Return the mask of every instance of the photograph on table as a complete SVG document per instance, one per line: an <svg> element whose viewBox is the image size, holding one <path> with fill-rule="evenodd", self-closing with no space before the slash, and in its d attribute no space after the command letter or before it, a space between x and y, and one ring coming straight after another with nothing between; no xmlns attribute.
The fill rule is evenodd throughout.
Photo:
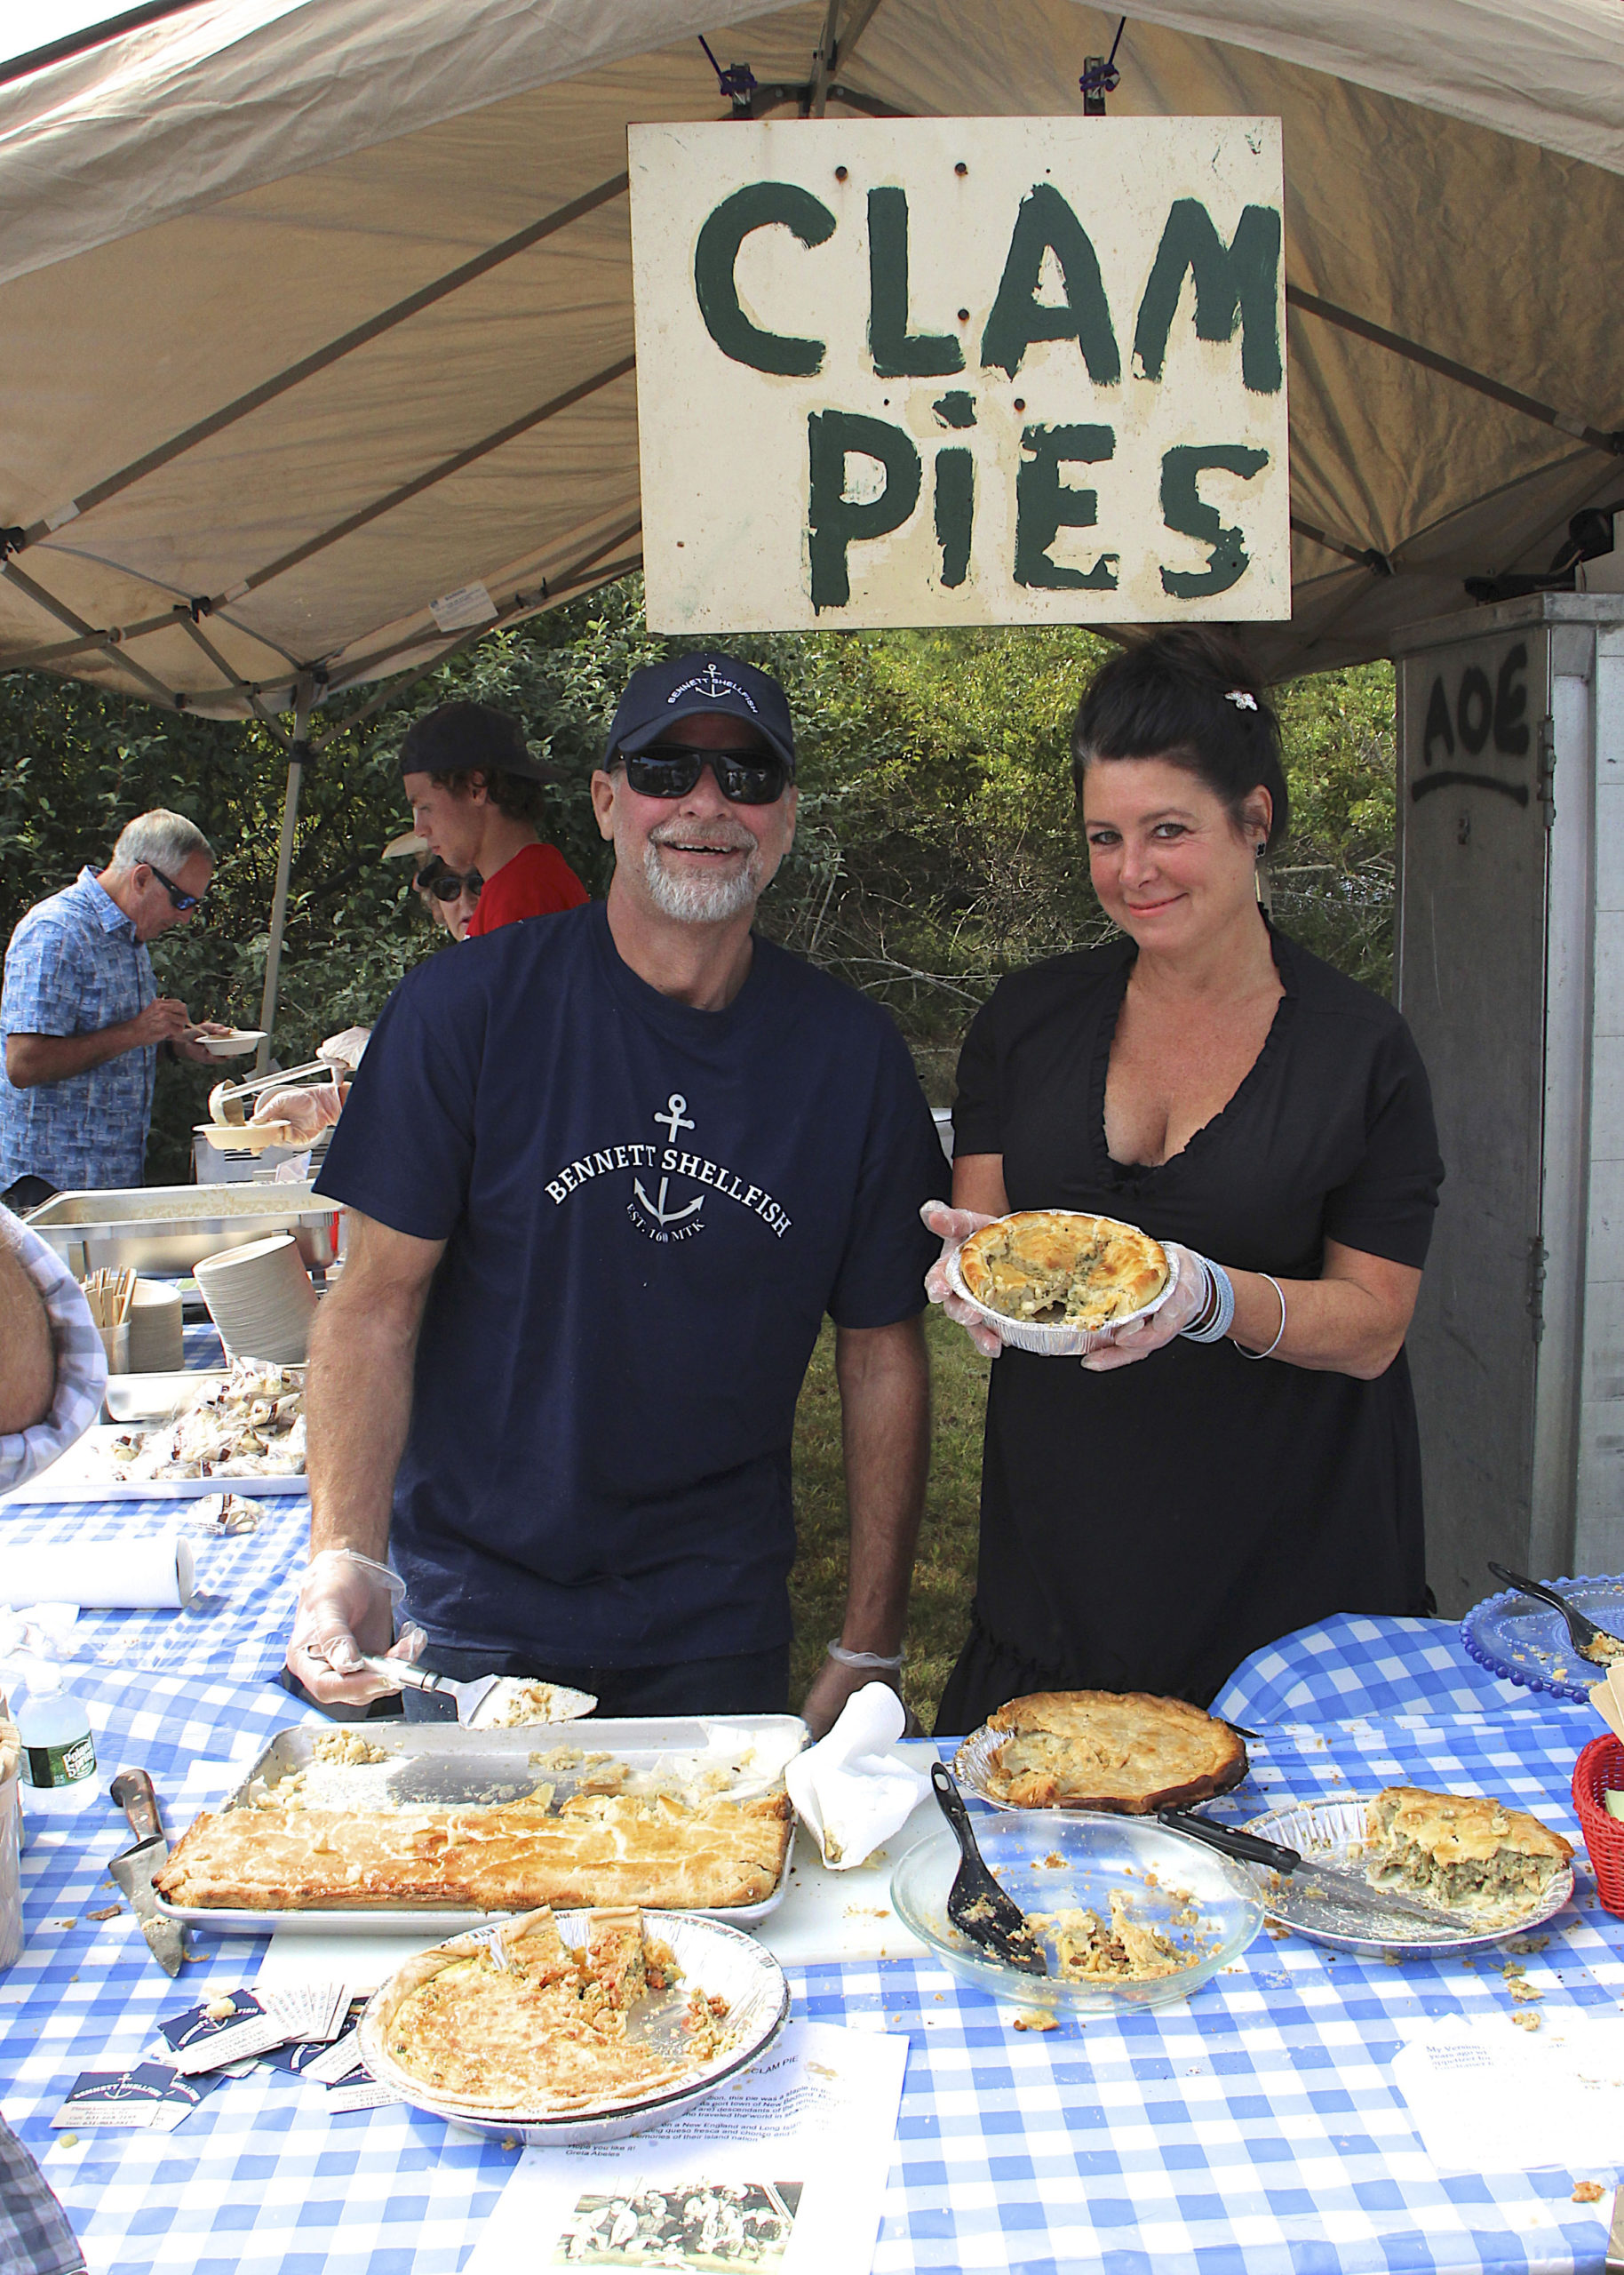
<svg viewBox="0 0 1624 2275"><path fill-rule="evenodd" d="M584 2192L577 2200L570 2223L554 2245L552 2265L705 2271L772 2270L780 2266L793 2228L802 2188L800 2182L719 2183L697 2178L689 2183L647 2188L634 2193Z"/></svg>

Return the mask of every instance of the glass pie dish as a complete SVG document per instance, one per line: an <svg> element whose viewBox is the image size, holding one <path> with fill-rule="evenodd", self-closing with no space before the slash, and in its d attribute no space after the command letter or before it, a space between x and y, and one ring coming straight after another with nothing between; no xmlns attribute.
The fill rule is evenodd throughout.
<svg viewBox="0 0 1624 2275"><path fill-rule="evenodd" d="M1246 1951L1262 1927L1263 1907L1254 1875L1200 1844L1147 1819L1104 1814L1007 1811L975 1816L977 1842L992 1875L1028 1915L1086 1910L1108 1922L1112 1892L1129 1899L1135 1923L1159 1930L1186 1961L1172 1974L1138 1978L1076 1980L1059 1975L1054 1933L1039 1930L1050 1973L1040 1977L1015 1968L972 1942L947 1920L947 1898L960 1860L957 1841L946 1826L908 1850L894 1872L890 1896L900 1920L963 1982L1000 2001L1055 2012L1099 2013L1162 2005L1190 1996Z"/></svg>

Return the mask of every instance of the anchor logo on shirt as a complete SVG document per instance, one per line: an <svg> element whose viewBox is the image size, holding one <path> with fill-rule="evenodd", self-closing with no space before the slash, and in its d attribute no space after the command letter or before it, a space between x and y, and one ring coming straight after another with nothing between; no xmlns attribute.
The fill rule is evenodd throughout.
<svg viewBox="0 0 1624 2275"><path fill-rule="evenodd" d="M705 1196L702 1193L681 1209L666 1209L670 1177L661 1177L657 1201L650 1201L639 1178L633 1178L633 1191L640 1204L657 1223L665 1227L696 1215L703 1207ZM672 1144L676 1144L679 1130L695 1129L695 1122L686 1117L687 1099L681 1093L670 1094L665 1114L657 1112L650 1117L655 1122L667 1128Z"/></svg>

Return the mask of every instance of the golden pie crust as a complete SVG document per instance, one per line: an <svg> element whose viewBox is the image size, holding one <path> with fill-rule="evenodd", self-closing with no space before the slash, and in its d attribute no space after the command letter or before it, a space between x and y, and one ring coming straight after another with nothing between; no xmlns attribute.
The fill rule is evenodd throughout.
<svg viewBox="0 0 1624 2275"><path fill-rule="evenodd" d="M394 1809L368 1813L275 1805L201 1814L177 1845L155 1884L168 1901L180 1906L264 1910L399 1906L521 1911L539 1905L639 1904L659 1909L725 1909L761 1902L777 1888L790 1837L791 1804L782 1791L749 1801L711 1799L692 1808L664 1794L576 1793L554 1813L543 1807Z"/></svg>
<svg viewBox="0 0 1624 2275"><path fill-rule="evenodd" d="M628 2036L628 2021L647 1998L680 1984L681 1974L669 1948L646 1934L641 1911L632 1907L591 1912L585 1945L565 1944L551 1909L540 1909L503 1933L503 1964L488 1946L464 1939L410 1961L381 2033L393 2062L436 2096L471 2109L563 2111L638 2098L676 2082L716 2053L725 2036L726 2013L696 1992L678 2024L674 2046L669 2034L658 2045Z"/></svg>
<svg viewBox="0 0 1624 2275"><path fill-rule="evenodd" d="M1168 1277L1167 1257L1160 1245L1137 1228L1108 1217L1057 1210L1027 1210L1000 1217L970 1236L959 1251L959 1270L969 1293L990 1311L1013 1321L1098 1330L1148 1305L1162 1293Z"/></svg>
<svg viewBox="0 0 1624 2275"><path fill-rule="evenodd" d="M1233 1729L1188 1702L1146 1694L1075 1691L1036 1694L1011 1701L988 1719L988 1731L1008 1734L991 1753L984 1785L989 1796L1014 1807L1088 1808L1138 1815L1195 1801L1227 1791L1246 1773L1245 1744Z"/></svg>
<svg viewBox="0 0 1624 2275"><path fill-rule="evenodd" d="M1573 1846L1532 1815L1483 1797L1446 1794L1410 1787L1385 1787L1367 1807L1365 1872L1372 1885L1397 1888L1480 1918L1519 1915L1535 1907L1572 1860Z"/></svg>

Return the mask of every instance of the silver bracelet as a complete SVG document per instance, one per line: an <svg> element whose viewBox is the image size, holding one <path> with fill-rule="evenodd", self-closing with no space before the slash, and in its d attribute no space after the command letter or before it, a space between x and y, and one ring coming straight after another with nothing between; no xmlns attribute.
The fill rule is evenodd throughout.
<svg viewBox="0 0 1624 2275"><path fill-rule="evenodd" d="M1201 1343L1215 1343L1227 1337L1234 1316L1234 1291L1229 1275L1222 1265L1193 1251L1189 1251L1208 1278L1209 1299L1197 1322L1181 1331L1183 1337Z"/></svg>
<svg viewBox="0 0 1624 2275"><path fill-rule="evenodd" d="M1237 1342L1235 1347L1241 1355L1250 1360L1267 1359L1277 1350L1284 1337L1286 1322L1286 1307L1283 1290L1271 1275L1261 1272L1257 1276L1264 1278L1274 1289L1280 1304L1280 1324L1276 1335L1268 1347L1262 1350L1253 1351Z"/></svg>
<svg viewBox="0 0 1624 2275"><path fill-rule="evenodd" d="M848 1648L837 1640L832 1640L826 1647L828 1657L844 1666L854 1669L899 1672L904 1664L904 1654L900 1652L893 1656Z"/></svg>

